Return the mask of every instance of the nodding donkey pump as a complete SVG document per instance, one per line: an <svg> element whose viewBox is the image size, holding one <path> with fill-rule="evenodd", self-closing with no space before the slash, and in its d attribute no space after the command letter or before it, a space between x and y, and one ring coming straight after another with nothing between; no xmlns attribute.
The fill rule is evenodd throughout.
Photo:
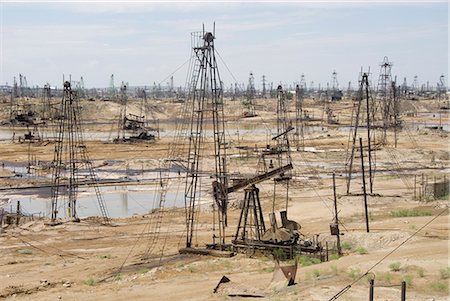
<svg viewBox="0 0 450 301"><path fill-rule="evenodd" d="M300 224L287 218L287 211L281 211L280 214L282 223L282 227L278 227L274 212L270 213L269 217L270 219L271 228L266 231L263 237L263 241L266 241L278 244L288 245L297 243L300 236L299 229L300 231L301 226Z"/></svg>

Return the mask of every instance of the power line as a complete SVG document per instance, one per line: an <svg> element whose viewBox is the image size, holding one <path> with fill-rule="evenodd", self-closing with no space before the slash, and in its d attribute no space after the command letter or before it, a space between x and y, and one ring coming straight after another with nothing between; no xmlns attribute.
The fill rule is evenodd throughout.
<svg viewBox="0 0 450 301"><path fill-rule="evenodd" d="M446 207L430 220L417 230L400 244L391 251L384 256L364 273L364 274L359 277L351 283L345 287L330 299L328 300L331 301L336 300L351 288L354 284L358 282L363 278L372 270L381 263L388 257L396 251L405 244L416 235L449 209L448 205Z"/></svg>

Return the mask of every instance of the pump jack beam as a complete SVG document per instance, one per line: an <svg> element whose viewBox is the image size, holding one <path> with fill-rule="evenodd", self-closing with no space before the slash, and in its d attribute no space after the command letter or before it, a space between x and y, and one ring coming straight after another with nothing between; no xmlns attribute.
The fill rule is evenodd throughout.
<svg viewBox="0 0 450 301"><path fill-rule="evenodd" d="M243 180L232 186L228 187L226 191L227 193L231 193L248 186L250 185L259 183L274 176L285 172L293 169L293 167L292 162L288 164L283 166L272 170L263 174L255 176L255 177L249 179Z"/></svg>

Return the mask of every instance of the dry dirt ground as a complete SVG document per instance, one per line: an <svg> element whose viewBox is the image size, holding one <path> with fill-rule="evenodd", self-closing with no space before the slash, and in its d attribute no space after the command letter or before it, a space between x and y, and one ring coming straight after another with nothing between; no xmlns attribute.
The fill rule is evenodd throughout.
<svg viewBox="0 0 450 301"><path fill-rule="evenodd" d="M185 243L184 208L165 208L158 236L150 228L158 213L113 219L112 226L101 225L96 217L82 218L80 223L65 222L56 226L47 226L44 219L22 223L19 227L5 226L0 236L0 299L15 300L239 300L249 299L212 293L224 274L233 281L264 293L262 300L329 300L344 288L348 288L338 300L369 300L369 278L375 278L375 300L400 300L400 282L407 281L407 300L450 300L449 228L448 195L437 199L426 198L418 199L418 192L423 174L431 184L434 178L441 179L449 172L448 132L422 128L424 124L448 123L448 113L437 114L441 104L436 99L404 102L402 118L405 126L398 134L397 149L392 146L393 133L389 131L390 146L381 146L376 153L377 166L373 194L368 197L370 216L370 233L365 232L361 177L357 175L351 186L351 195L346 195L345 152L349 132L342 129L350 123L352 103L347 100L330 105L338 114L340 125L328 125L322 122L324 105L308 100L304 106L314 118L305 128L305 151L297 152L293 146L294 177L289 189L288 217L302 224L302 233L309 237L319 234L319 240L334 247L336 239L329 234L329 225L333 218L333 194L331 174L336 173L339 214L342 224L344 255L339 258L332 256L328 262L316 263L301 257L295 285L287 287L274 286L271 282L274 264L271 257L241 254L228 258L193 255L181 255L177 252ZM181 144L170 146L176 128L173 120L181 117L182 104L156 99L149 109L162 128L161 138L152 144L115 144L108 141L87 140L86 145L95 166L107 160L118 160L109 166L112 170L127 167L158 168L160 160L172 155L183 155ZM227 102L225 110L227 116L229 171L246 176L255 174L258 158L236 146L263 147L270 141L271 130L276 126L276 100L257 100L258 117L240 119L243 109L238 101ZM6 140L1 142L0 161L25 165L31 151L38 160L49 162L53 157L54 143L19 143ZM115 102L82 102L86 131L113 132L118 106ZM199 246L211 242L212 224L208 176L203 187L205 194L194 241ZM0 169L0 186L4 188L47 183L49 178L17 178L10 169ZM273 204L273 181L267 181L258 185L266 217ZM240 211L234 204L230 209L228 235L234 234ZM283 190L276 190L275 211L284 210L285 198ZM170 181L169 190L183 189L183 178ZM212 171L214 158L210 156L204 159L203 165ZM406 208L418 216L393 216ZM243 199L243 192L230 195L233 202ZM2 114L6 119L8 104L4 102ZM8 191L1 191L2 199L7 199ZM129 110L138 111L137 104Z"/></svg>

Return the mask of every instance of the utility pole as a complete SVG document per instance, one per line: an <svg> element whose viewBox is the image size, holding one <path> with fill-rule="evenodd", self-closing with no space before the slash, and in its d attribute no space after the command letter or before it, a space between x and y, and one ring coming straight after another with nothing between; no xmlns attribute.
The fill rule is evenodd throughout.
<svg viewBox="0 0 450 301"><path fill-rule="evenodd" d="M295 139L297 151L301 151L300 150L304 151L304 134L303 113L303 101L304 89L298 85L296 87L296 92L295 113L296 111L295 125L296 129L295 130Z"/></svg>
<svg viewBox="0 0 450 301"><path fill-rule="evenodd" d="M337 202L336 190L335 177L335 173L333 173L333 184L334 202L335 219L335 223L337 228L337 233L336 238L337 236L337 247L338 255L340 256L342 253L340 241L339 221L338 217Z"/></svg>
<svg viewBox="0 0 450 301"><path fill-rule="evenodd" d="M366 98L366 111L367 115L366 119L367 123L367 129L368 149L369 173L370 193L373 193L373 185L372 164L372 160L371 151L372 153L371 146L371 137L370 133L371 123L370 112L371 114L370 106L369 85L368 80L368 76L362 78L365 82Z"/></svg>
<svg viewBox="0 0 450 301"><path fill-rule="evenodd" d="M368 214L367 197L366 188L365 175L364 168L363 149L362 139L361 137L359 138L360 144L360 148L361 164L362 172L363 190L364 200L365 214L366 226L366 230L369 234L369 219Z"/></svg>

